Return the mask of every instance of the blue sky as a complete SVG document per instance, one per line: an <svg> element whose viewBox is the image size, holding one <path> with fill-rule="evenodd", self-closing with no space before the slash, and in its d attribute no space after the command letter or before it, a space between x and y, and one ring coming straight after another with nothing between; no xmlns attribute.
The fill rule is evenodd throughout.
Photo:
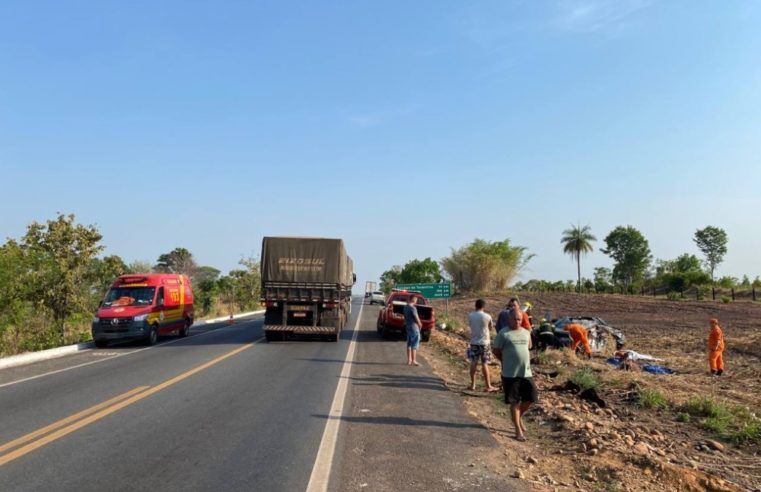
<svg viewBox="0 0 761 492"><path fill-rule="evenodd" d="M560 234L573 223L589 224L600 241L614 226L632 224L644 233L656 258L671 259L684 252L698 253L691 239L695 230L710 224L727 230L730 250L717 275L761 275L761 220L761 3L756 1L628 0L486 1L201 2L7 1L0 6L0 235L19 238L28 223L53 218L57 211L76 214L79 222L98 224L109 254L150 262L178 245L192 250L199 262L229 271L242 256L258 255L263 235L307 235L345 238L361 281L375 279L392 265L423 257L438 259L475 238L510 240L536 254L522 278L574 279L576 266L561 251ZM581 264L585 275L611 261L597 250Z"/></svg>

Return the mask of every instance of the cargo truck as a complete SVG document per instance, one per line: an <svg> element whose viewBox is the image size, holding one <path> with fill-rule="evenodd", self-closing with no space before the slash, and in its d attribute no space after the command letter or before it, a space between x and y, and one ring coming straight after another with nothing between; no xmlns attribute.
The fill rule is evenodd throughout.
<svg viewBox="0 0 761 492"><path fill-rule="evenodd" d="M351 258L347 254L342 239L289 237L263 237L261 258L262 302L266 308L264 329L267 341L286 340L288 334L302 334L323 335L333 342L338 340L350 314L352 287L356 279Z"/></svg>
<svg viewBox="0 0 761 492"><path fill-rule="evenodd" d="M367 281L365 287L365 298L369 298L374 291L377 291L377 282Z"/></svg>

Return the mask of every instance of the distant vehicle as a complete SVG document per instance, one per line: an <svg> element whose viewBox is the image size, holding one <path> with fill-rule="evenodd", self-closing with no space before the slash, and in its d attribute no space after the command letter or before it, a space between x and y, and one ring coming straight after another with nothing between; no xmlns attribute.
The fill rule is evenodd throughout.
<svg viewBox="0 0 761 492"><path fill-rule="evenodd" d="M353 261L348 255L341 239L286 237L265 237L262 244L261 265L262 295L261 300L266 306L264 330L267 341L285 340L288 333L326 335L330 341L337 341L341 331L346 324L351 310L351 291L356 278L353 272Z"/></svg>
<svg viewBox="0 0 761 492"><path fill-rule="evenodd" d="M426 342L429 340L431 331L434 328L436 320L434 308L430 306L428 301L420 292L400 290L394 290L387 299L385 308L379 311L377 323L377 331L384 338L389 338L393 333L406 334L406 327L403 313L404 307L407 303L411 295L417 296L418 300L416 305L419 316L423 325L421 328L421 340Z"/></svg>
<svg viewBox="0 0 761 492"><path fill-rule="evenodd" d="M365 287L365 298L369 298L373 292L377 290L377 282L367 281Z"/></svg>
<svg viewBox="0 0 761 492"><path fill-rule="evenodd" d="M381 291L373 291L370 296L369 303L370 305L377 303L382 305L385 304L385 297L383 292Z"/></svg>
<svg viewBox="0 0 761 492"><path fill-rule="evenodd" d="M100 348L106 347L110 341L124 339L142 339L149 345L155 344L160 335L176 333L183 337L188 336L194 317L194 301L191 283L187 276L178 274L129 274L118 277L105 296L93 319L91 329L95 345Z"/></svg>

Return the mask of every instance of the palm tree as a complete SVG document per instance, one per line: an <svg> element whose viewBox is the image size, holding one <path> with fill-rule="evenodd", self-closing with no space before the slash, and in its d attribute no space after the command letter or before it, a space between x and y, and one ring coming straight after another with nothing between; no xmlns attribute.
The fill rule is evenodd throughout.
<svg viewBox="0 0 761 492"><path fill-rule="evenodd" d="M582 227L579 225L573 226L569 229L563 231L561 241L564 247L564 253L569 254L577 262L578 284L578 291L581 292L580 258L593 250L591 242L596 241L596 237L591 232L591 228L587 225Z"/></svg>

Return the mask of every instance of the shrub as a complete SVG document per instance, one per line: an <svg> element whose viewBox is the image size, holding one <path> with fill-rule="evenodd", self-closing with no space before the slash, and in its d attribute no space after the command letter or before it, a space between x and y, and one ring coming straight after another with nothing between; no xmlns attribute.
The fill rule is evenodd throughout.
<svg viewBox="0 0 761 492"><path fill-rule="evenodd" d="M666 295L667 299L670 300L674 301L679 300L681 299L681 295L679 292L669 291Z"/></svg>
<svg viewBox="0 0 761 492"><path fill-rule="evenodd" d="M761 421L745 407L731 407L713 401L707 398L692 398L677 408L681 412L677 417L678 421L683 412L688 419L679 421L689 421L689 417L692 416L700 418L700 426L707 430L711 431L739 444L761 442Z"/></svg>
<svg viewBox="0 0 761 492"><path fill-rule="evenodd" d="M690 415L698 417L713 417L715 418L727 415L729 412L726 406L719 404L708 398L704 398L697 397L689 400L678 407L679 411L684 412Z"/></svg>
<svg viewBox="0 0 761 492"><path fill-rule="evenodd" d="M638 406L642 408L653 409L664 409L669 407L669 403L665 396L660 391L653 389L644 389L639 392L637 403Z"/></svg>
<svg viewBox="0 0 761 492"><path fill-rule="evenodd" d="M724 304L731 302L731 297L724 295L725 296L721 296L720 299Z"/></svg>
<svg viewBox="0 0 761 492"><path fill-rule="evenodd" d="M730 435L730 439L734 442L740 444L754 442L761 442L761 423L757 421L752 421L746 423Z"/></svg>
<svg viewBox="0 0 761 492"><path fill-rule="evenodd" d="M689 413L683 412L681 412L677 414L676 419L678 422L687 423L691 421L691 417Z"/></svg>
<svg viewBox="0 0 761 492"><path fill-rule="evenodd" d="M579 386L583 390L600 388L600 380L591 368L583 368L573 373L570 379L571 382Z"/></svg>

